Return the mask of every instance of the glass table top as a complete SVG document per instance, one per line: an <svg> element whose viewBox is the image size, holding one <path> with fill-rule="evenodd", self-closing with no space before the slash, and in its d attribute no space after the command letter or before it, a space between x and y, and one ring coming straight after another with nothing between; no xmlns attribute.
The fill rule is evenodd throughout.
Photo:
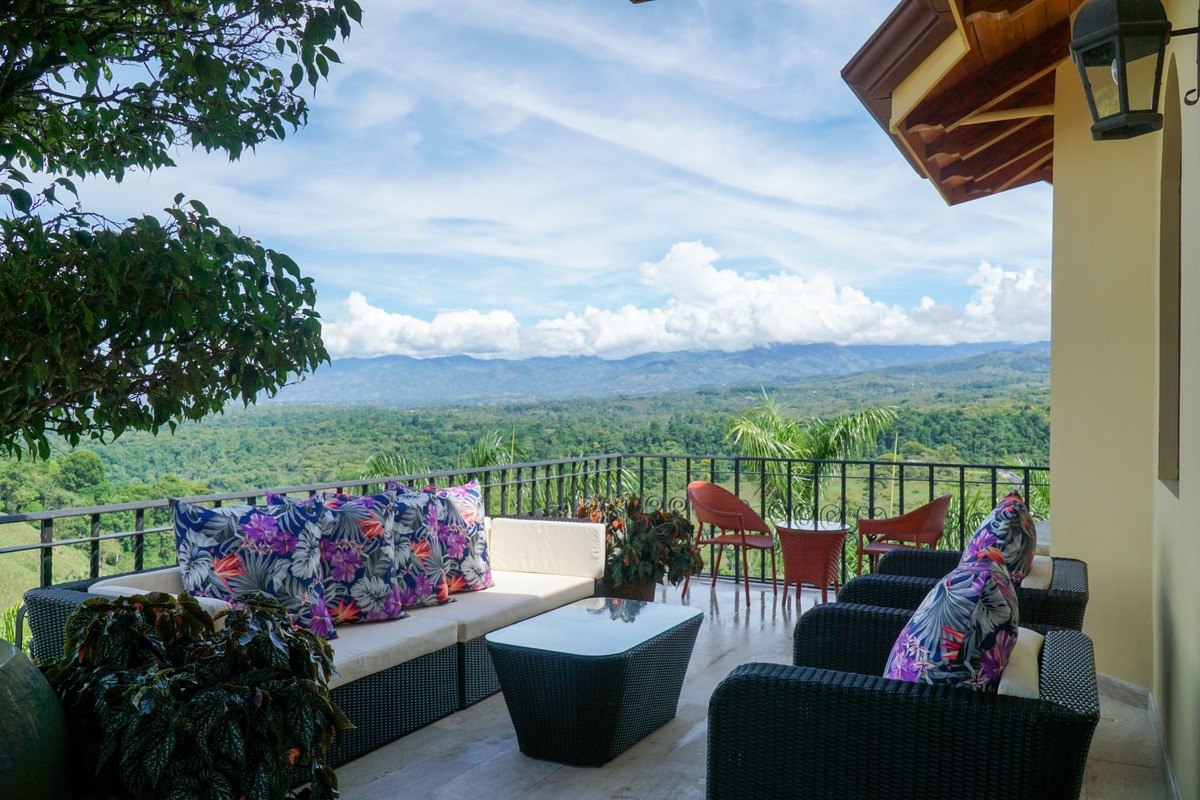
<svg viewBox="0 0 1200 800"><path fill-rule="evenodd" d="M794 519L792 520L780 521L773 523L779 528L812 532L842 532L848 530L848 525L835 521L826 521L822 520L816 521L809 519Z"/></svg>
<svg viewBox="0 0 1200 800"><path fill-rule="evenodd" d="M688 607L613 598L589 598L559 608L486 635L486 641L502 645L550 651L579 656L607 656L621 654L687 621L703 615L700 610Z"/></svg>

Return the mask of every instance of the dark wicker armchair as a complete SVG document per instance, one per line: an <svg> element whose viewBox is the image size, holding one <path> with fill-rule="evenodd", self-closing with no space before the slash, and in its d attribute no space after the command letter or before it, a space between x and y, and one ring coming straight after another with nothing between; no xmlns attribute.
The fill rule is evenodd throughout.
<svg viewBox="0 0 1200 800"><path fill-rule="evenodd" d="M1079 797L1091 738L1100 717L1091 640L1080 632L1048 629L1042 656L1039 700L906 683L881 677L891 647L910 614L901 610L838 603L818 606L802 616L795 629L794 666L750 663L736 668L717 688L709 705L707 797L711 800L861 800L865 798L921 798L925 800L1068 800Z"/></svg>
<svg viewBox="0 0 1200 800"><path fill-rule="evenodd" d="M907 550L890 552L881 559L876 574L853 579L844 586L839 596L839 601L914 610L936 582L956 567L962 554L955 551ZM1082 630L1089 595L1087 566L1084 561L1055 557L1049 589L1021 588L1017 590L1021 622Z"/></svg>

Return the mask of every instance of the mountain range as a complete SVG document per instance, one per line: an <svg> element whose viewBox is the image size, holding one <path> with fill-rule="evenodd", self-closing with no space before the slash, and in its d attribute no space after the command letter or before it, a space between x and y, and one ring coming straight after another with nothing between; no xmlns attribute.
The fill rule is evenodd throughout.
<svg viewBox="0 0 1200 800"><path fill-rule="evenodd" d="M644 354L618 360L583 357L532 358L523 360L486 360L465 356L419 359L402 356L336 359L278 394L273 403L338 406L418 407L444 405L517 402L646 395L721 387L785 386L821 376L844 376L882 369L956 361L990 353L1020 351L1049 352L1045 342L1026 345L1011 343L936 345L856 345L816 344L772 346L735 352L695 351Z"/></svg>

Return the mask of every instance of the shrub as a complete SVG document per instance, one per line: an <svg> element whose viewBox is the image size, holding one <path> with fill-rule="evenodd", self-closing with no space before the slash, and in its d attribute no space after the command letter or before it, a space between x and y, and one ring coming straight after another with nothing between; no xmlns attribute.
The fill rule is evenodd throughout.
<svg viewBox="0 0 1200 800"><path fill-rule="evenodd" d="M245 600L244 608L226 613L221 631L193 597L156 594L128 598L88 600L67 621L65 657L43 665L43 671L62 700L78 755L87 800L279 800L300 783L311 782L313 798L336 798L337 776L325 761L337 734L351 725L329 698L327 683L332 667L332 651L326 641L293 625L284 609L273 599L255 595Z"/></svg>

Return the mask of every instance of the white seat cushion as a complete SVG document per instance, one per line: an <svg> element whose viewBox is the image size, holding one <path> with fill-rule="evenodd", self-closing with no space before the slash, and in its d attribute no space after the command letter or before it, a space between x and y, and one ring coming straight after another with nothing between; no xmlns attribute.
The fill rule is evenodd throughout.
<svg viewBox="0 0 1200 800"><path fill-rule="evenodd" d="M492 569L507 572L537 573L595 579L603 578L605 562L605 525L598 523L532 519L495 518L490 520L489 549L489 561Z"/></svg>
<svg viewBox="0 0 1200 800"><path fill-rule="evenodd" d="M329 680L329 688L333 688L432 653L457 643L457 624L421 615L412 615L406 618L384 622L338 626L337 631L338 637L330 642L334 655L334 663L337 673Z"/></svg>
<svg viewBox="0 0 1200 800"><path fill-rule="evenodd" d="M1017 641L1002 675L997 694L1035 699L1040 698L1040 658L1045 637L1039 632L1023 627L1018 629Z"/></svg>
<svg viewBox="0 0 1200 800"><path fill-rule="evenodd" d="M1053 573L1053 562L1051 557L1038 555L1034 557L1029 573L1022 581L1021 588L1027 589L1044 590L1049 589Z"/></svg>
<svg viewBox="0 0 1200 800"><path fill-rule="evenodd" d="M519 572L506 572L493 570L494 586L482 591L454 594L454 603L410 611L413 618L433 618L458 623L458 641L466 642L490 632L575 601L593 596L595 589L594 579L562 575L549 575Z"/></svg>

